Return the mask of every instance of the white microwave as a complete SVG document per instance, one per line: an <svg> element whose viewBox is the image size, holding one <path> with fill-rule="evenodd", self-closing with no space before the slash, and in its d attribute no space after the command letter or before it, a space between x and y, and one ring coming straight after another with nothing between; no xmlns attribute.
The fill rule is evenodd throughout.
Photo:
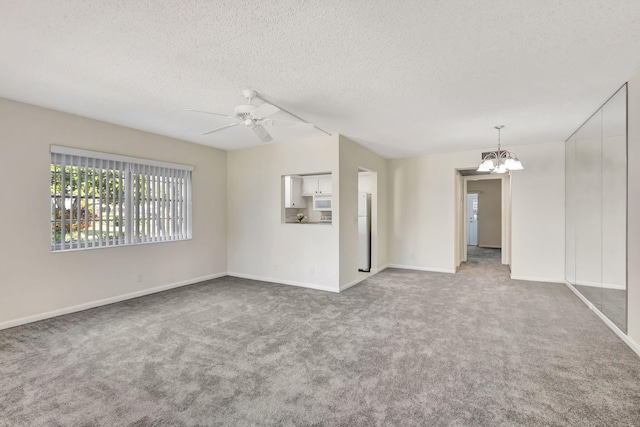
<svg viewBox="0 0 640 427"><path fill-rule="evenodd" d="M314 194L313 197L313 211L332 211L332 196L329 194Z"/></svg>

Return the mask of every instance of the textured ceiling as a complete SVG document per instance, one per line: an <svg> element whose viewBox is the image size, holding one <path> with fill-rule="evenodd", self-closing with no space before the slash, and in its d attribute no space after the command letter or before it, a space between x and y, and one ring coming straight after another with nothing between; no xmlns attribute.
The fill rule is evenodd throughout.
<svg viewBox="0 0 640 427"><path fill-rule="evenodd" d="M183 111L197 109L231 114L235 105L242 103L241 89L254 88L264 97L332 133L341 133L389 158L492 147L496 141L495 124L505 124L503 143L506 147L564 140L640 67L640 1L546 0L416 0L286 1L60 0L0 0L0 96L228 150L262 144L248 128L240 126L206 136L199 135L231 120ZM299 139L322 133L269 127L276 141ZM289 118L282 112L276 118Z"/></svg>

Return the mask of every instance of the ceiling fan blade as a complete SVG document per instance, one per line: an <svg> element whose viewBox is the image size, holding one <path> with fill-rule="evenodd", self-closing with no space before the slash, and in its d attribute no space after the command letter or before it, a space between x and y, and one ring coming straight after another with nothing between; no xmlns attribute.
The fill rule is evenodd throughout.
<svg viewBox="0 0 640 427"><path fill-rule="evenodd" d="M219 116L229 118L236 118L233 116L229 116L231 115L217 113L213 112L199 110L189 109L184 110L186 111L200 113L206 114Z"/></svg>
<svg viewBox="0 0 640 427"><path fill-rule="evenodd" d="M263 103L265 104L260 105L257 109L252 112L252 115L256 117L266 117L276 113L277 112L281 110L277 107L273 105L267 103Z"/></svg>
<svg viewBox="0 0 640 427"><path fill-rule="evenodd" d="M264 142L269 142L273 140L272 136L268 133L264 127L260 125L251 126L253 130L259 138Z"/></svg>
<svg viewBox="0 0 640 427"><path fill-rule="evenodd" d="M287 127L294 129L305 130L311 130L315 129L314 125L310 123L298 121L278 120L274 120L272 124L276 126Z"/></svg>
<svg viewBox="0 0 640 427"><path fill-rule="evenodd" d="M241 124L241 122L235 122L237 123L233 123L222 126L206 132L201 134L202 135L206 135L211 134L218 131Z"/></svg>

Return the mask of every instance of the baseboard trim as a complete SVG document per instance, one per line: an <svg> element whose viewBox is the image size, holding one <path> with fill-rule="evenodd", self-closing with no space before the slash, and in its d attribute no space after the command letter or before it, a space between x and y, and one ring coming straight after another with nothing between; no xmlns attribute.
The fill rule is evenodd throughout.
<svg viewBox="0 0 640 427"><path fill-rule="evenodd" d="M538 282L558 283L562 284L565 283L563 279L553 278L544 277L530 276L523 276L513 275L513 274L509 277L513 280L533 281Z"/></svg>
<svg viewBox="0 0 640 427"><path fill-rule="evenodd" d="M386 264L381 267L377 268L372 268L371 271L372 275L376 274L385 270L385 269L389 268L389 264Z"/></svg>
<svg viewBox="0 0 640 427"><path fill-rule="evenodd" d="M632 339L621 330L610 320L593 304L576 289L573 285L566 281L563 283L590 309L626 344L640 357L640 346Z"/></svg>
<svg viewBox="0 0 640 427"><path fill-rule="evenodd" d="M349 283L340 286L340 292L342 292L369 278L388 268L389 266L390 265L385 265L377 269L372 267L368 275L368 276L361 278L355 280Z"/></svg>
<svg viewBox="0 0 640 427"><path fill-rule="evenodd" d="M344 285L341 285L339 291L342 292L350 288L372 276L374 274L370 274L369 276L362 278L357 279L351 282Z"/></svg>
<svg viewBox="0 0 640 427"><path fill-rule="evenodd" d="M76 305L43 313L24 317L0 323L0 330L6 329L38 321L86 310L123 301L164 291L226 276L225 272L195 278L151 288L129 293Z"/></svg>
<svg viewBox="0 0 640 427"><path fill-rule="evenodd" d="M229 276L247 279L267 282L276 284L280 284L300 287L324 291L338 293L339 289L332 288L320 285L313 284L301 282L278 279L273 278L269 277L258 276L241 273L233 272L228 273Z"/></svg>
<svg viewBox="0 0 640 427"><path fill-rule="evenodd" d="M445 273L449 273L454 274L455 272L455 268L454 270L448 269L441 269L422 267L406 265L398 264L389 264L384 268L393 268L413 270L422 271L432 272Z"/></svg>
<svg viewBox="0 0 640 427"><path fill-rule="evenodd" d="M622 290L626 290L626 287L623 285L618 285L602 283L592 282L583 282L581 283L575 283L575 285L584 286L590 287L607 289Z"/></svg>
<svg viewBox="0 0 640 427"><path fill-rule="evenodd" d="M627 289L626 286L622 285L608 284L602 284L602 286L601 287L605 289L621 290L625 290Z"/></svg>

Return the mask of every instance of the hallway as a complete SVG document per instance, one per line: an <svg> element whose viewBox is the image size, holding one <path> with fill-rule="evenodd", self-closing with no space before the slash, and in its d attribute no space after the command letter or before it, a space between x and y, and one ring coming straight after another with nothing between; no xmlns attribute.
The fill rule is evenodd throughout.
<svg viewBox="0 0 640 427"><path fill-rule="evenodd" d="M467 246L467 263L472 264L486 265L493 264L501 264L501 248L489 248L477 246L473 246L469 245L471 246Z"/></svg>
<svg viewBox="0 0 640 427"><path fill-rule="evenodd" d="M458 273L464 272L466 274L505 274L507 279L510 274L509 266L501 264L501 249L497 248L488 248L469 245L467 248L467 261L462 263L458 269Z"/></svg>

